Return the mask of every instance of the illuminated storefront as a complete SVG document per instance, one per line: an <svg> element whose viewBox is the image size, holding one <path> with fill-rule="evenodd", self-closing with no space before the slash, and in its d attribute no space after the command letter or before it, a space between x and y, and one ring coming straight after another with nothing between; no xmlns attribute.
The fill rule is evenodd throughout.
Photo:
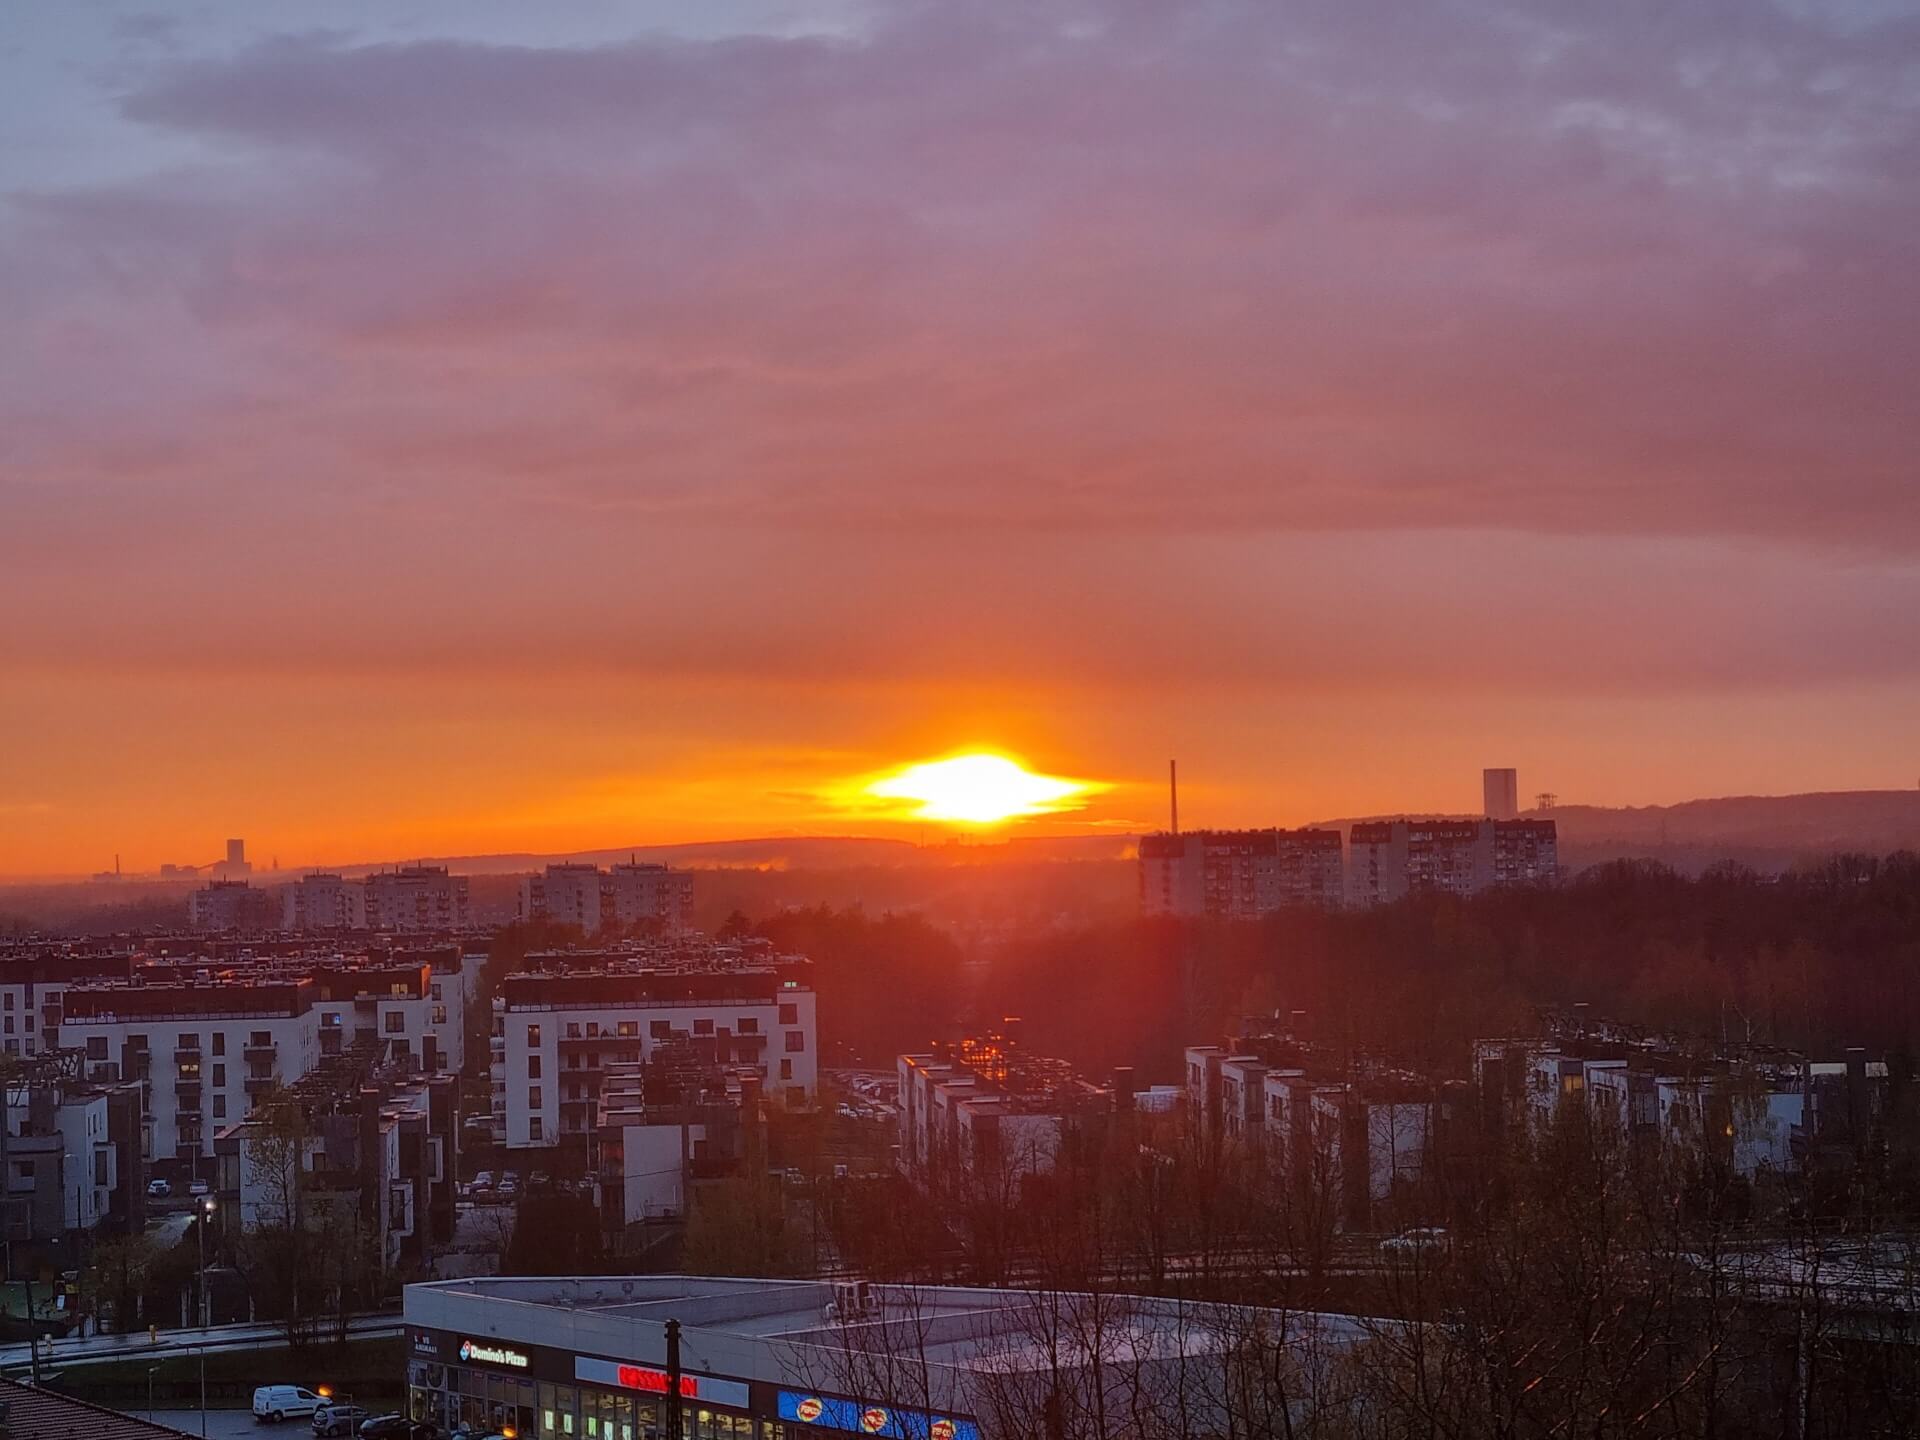
<svg viewBox="0 0 1920 1440"><path fill-rule="evenodd" d="M418 1328L409 1328L408 1410L411 1418L450 1432L509 1435L518 1440L664 1440L669 1375L655 1364ZM680 1377L682 1440L794 1440L807 1431L881 1436L888 1440L981 1440L974 1422L892 1407L879 1401L794 1390L776 1383L686 1370Z"/></svg>

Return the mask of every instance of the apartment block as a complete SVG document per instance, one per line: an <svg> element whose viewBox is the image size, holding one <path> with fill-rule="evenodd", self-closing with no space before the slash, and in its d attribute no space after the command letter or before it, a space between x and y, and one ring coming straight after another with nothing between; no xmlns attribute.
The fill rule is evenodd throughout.
<svg viewBox="0 0 1920 1440"><path fill-rule="evenodd" d="M600 1087L595 1132L599 1147L596 1172L601 1217L607 1228L684 1215L700 1188L746 1172L757 1155L764 1164L762 1082L756 1066L722 1066L706 1061L691 1044L660 1046L648 1062L619 1062L604 1069Z"/></svg>
<svg viewBox="0 0 1920 1440"><path fill-rule="evenodd" d="M1557 828L1552 820L1469 820L1433 818L1355 823L1350 829L1347 860L1348 903L1363 906L1391 903L1413 893L1444 893L1467 897L1496 886L1552 883L1558 877Z"/></svg>
<svg viewBox="0 0 1920 1440"><path fill-rule="evenodd" d="M1066 1061L1030 1054L1006 1028L921 1053L898 1056L900 1165L913 1179L933 1193L946 1193L971 1185L1003 1190L1028 1175L1049 1171L1064 1140L1083 1127L1105 1123L1117 1103L1132 1104L1131 1083L1121 1091L1081 1079Z"/></svg>
<svg viewBox="0 0 1920 1440"><path fill-rule="evenodd" d="M60 1044L83 1051L89 1069L146 1082L149 1108L142 1121L144 1154L192 1163L212 1154L212 1136L223 1124L243 1118L259 1097L308 1073L318 1056L316 988L311 978L272 980L225 977L217 981L181 981L75 985L65 992Z"/></svg>
<svg viewBox="0 0 1920 1440"><path fill-rule="evenodd" d="M1203 831L1142 836L1138 859L1141 912L1148 915L1201 915L1231 919L1251 918L1294 905L1336 906L1343 896L1342 842L1338 830L1265 830Z"/></svg>
<svg viewBox="0 0 1920 1440"><path fill-rule="evenodd" d="M521 917L575 926L591 937L611 929L629 930L637 926L663 936L682 935L690 925L694 882L691 872L674 870L664 865L635 862L614 865L609 872L591 864L571 863L552 865L522 882Z"/></svg>
<svg viewBox="0 0 1920 1440"><path fill-rule="evenodd" d="M192 929L199 932L262 932L274 928L280 918L279 902L271 892L255 889L245 879L215 879L203 888L189 894L189 921Z"/></svg>
<svg viewBox="0 0 1920 1440"><path fill-rule="evenodd" d="M363 1051L327 1058L288 1095L300 1108L305 1135L297 1157L301 1214L308 1224L322 1224L335 1213L353 1217L385 1270L425 1263L431 1247L453 1240L460 1129L460 1083L456 1075L423 1076ZM221 1224L242 1231L289 1223L287 1185L273 1176L285 1143L271 1139L260 1121L248 1119L222 1128L214 1140Z"/></svg>
<svg viewBox="0 0 1920 1440"><path fill-rule="evenodd" d="M445 867L413 866L367 876L363 886L364 926L371 931L396 933L447 932L468 928L471 923L468 877L451 875Z"/></svg>
<svg viewBox="0 0 1920 1440"><path fill-rule="evenodd" d="M496 1117L508 1147L546 1146L589 1131L608 1068L650 1062L663 1047L687 1045L708 1064L750 1068L759 1075L769 1097L794 1108L810 1105L817 1096L819 1060L811 963L801 957L780 955L761 942L730 946L692 937L675 942L635 943L611 950L553 952L528 958L530 970L505 978L495 1002L493 1049Z"/></svg>
<svg viewBox="0 0 1920 1440"><path fill-rule="evenodd" d="M295 933L345 931L356 931L366 928L365 882L347 880L338 874L311 873L282 888L282 928Z"/></svg>

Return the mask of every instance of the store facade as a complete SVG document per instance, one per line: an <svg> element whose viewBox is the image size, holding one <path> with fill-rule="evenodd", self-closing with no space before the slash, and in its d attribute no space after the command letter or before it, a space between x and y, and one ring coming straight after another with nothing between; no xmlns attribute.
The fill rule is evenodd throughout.
<svg viewBox="0 0 1920 1440"><path fill-rule="evenodd" d="M408 1406L410 1417L452 1434L507 1435L517 1440L664 1440L668 1433L668 1374L660 1355L627 1356L408 1325ZM973 1420L895 1406L888 1397L843 1395L749 1375L716 1374L688 1367L680 1373L681 1440L797 1440L807 1432L875 1436L891 1440L981 1440Z"/></svg>

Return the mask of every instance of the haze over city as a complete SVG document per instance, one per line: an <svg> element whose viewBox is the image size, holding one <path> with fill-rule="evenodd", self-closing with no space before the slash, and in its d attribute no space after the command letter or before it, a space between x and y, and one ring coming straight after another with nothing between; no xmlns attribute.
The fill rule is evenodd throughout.
<svg viewBox="0 0 1920 1440"><path fill-rule="evenodd" d="M1162 824L1164 760L1182 757L1193 815L1227 826L1474 805L1478 767L1507 762L1565 799L1611 805L1914 784L1920 487L1915 485L1914 17L1895 3L1715 7L1315 4L702 3L329 5L306 21L280 7L22 6L8 13L0 64L0 295L12 340L0 362L1 873L62 874L188 858L229 832L296 863L788 834L918 834L922 820L844 803L851 781L978 748L1107 787L1013 832L1135 831Z"/></svg>

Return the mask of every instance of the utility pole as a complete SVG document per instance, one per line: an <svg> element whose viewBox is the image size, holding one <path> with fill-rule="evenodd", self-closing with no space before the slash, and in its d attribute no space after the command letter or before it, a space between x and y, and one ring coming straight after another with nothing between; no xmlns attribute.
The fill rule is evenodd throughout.
<svg viewBox="0 0 1920 1440"><path fill-rule="evenodd" d="M680 1342L681 1323L676 1319L668 1319L665 1325L667 1389L666 1408L666 1440L682 1440L682 1401L681 1388L682 1376Z"/></svg>

